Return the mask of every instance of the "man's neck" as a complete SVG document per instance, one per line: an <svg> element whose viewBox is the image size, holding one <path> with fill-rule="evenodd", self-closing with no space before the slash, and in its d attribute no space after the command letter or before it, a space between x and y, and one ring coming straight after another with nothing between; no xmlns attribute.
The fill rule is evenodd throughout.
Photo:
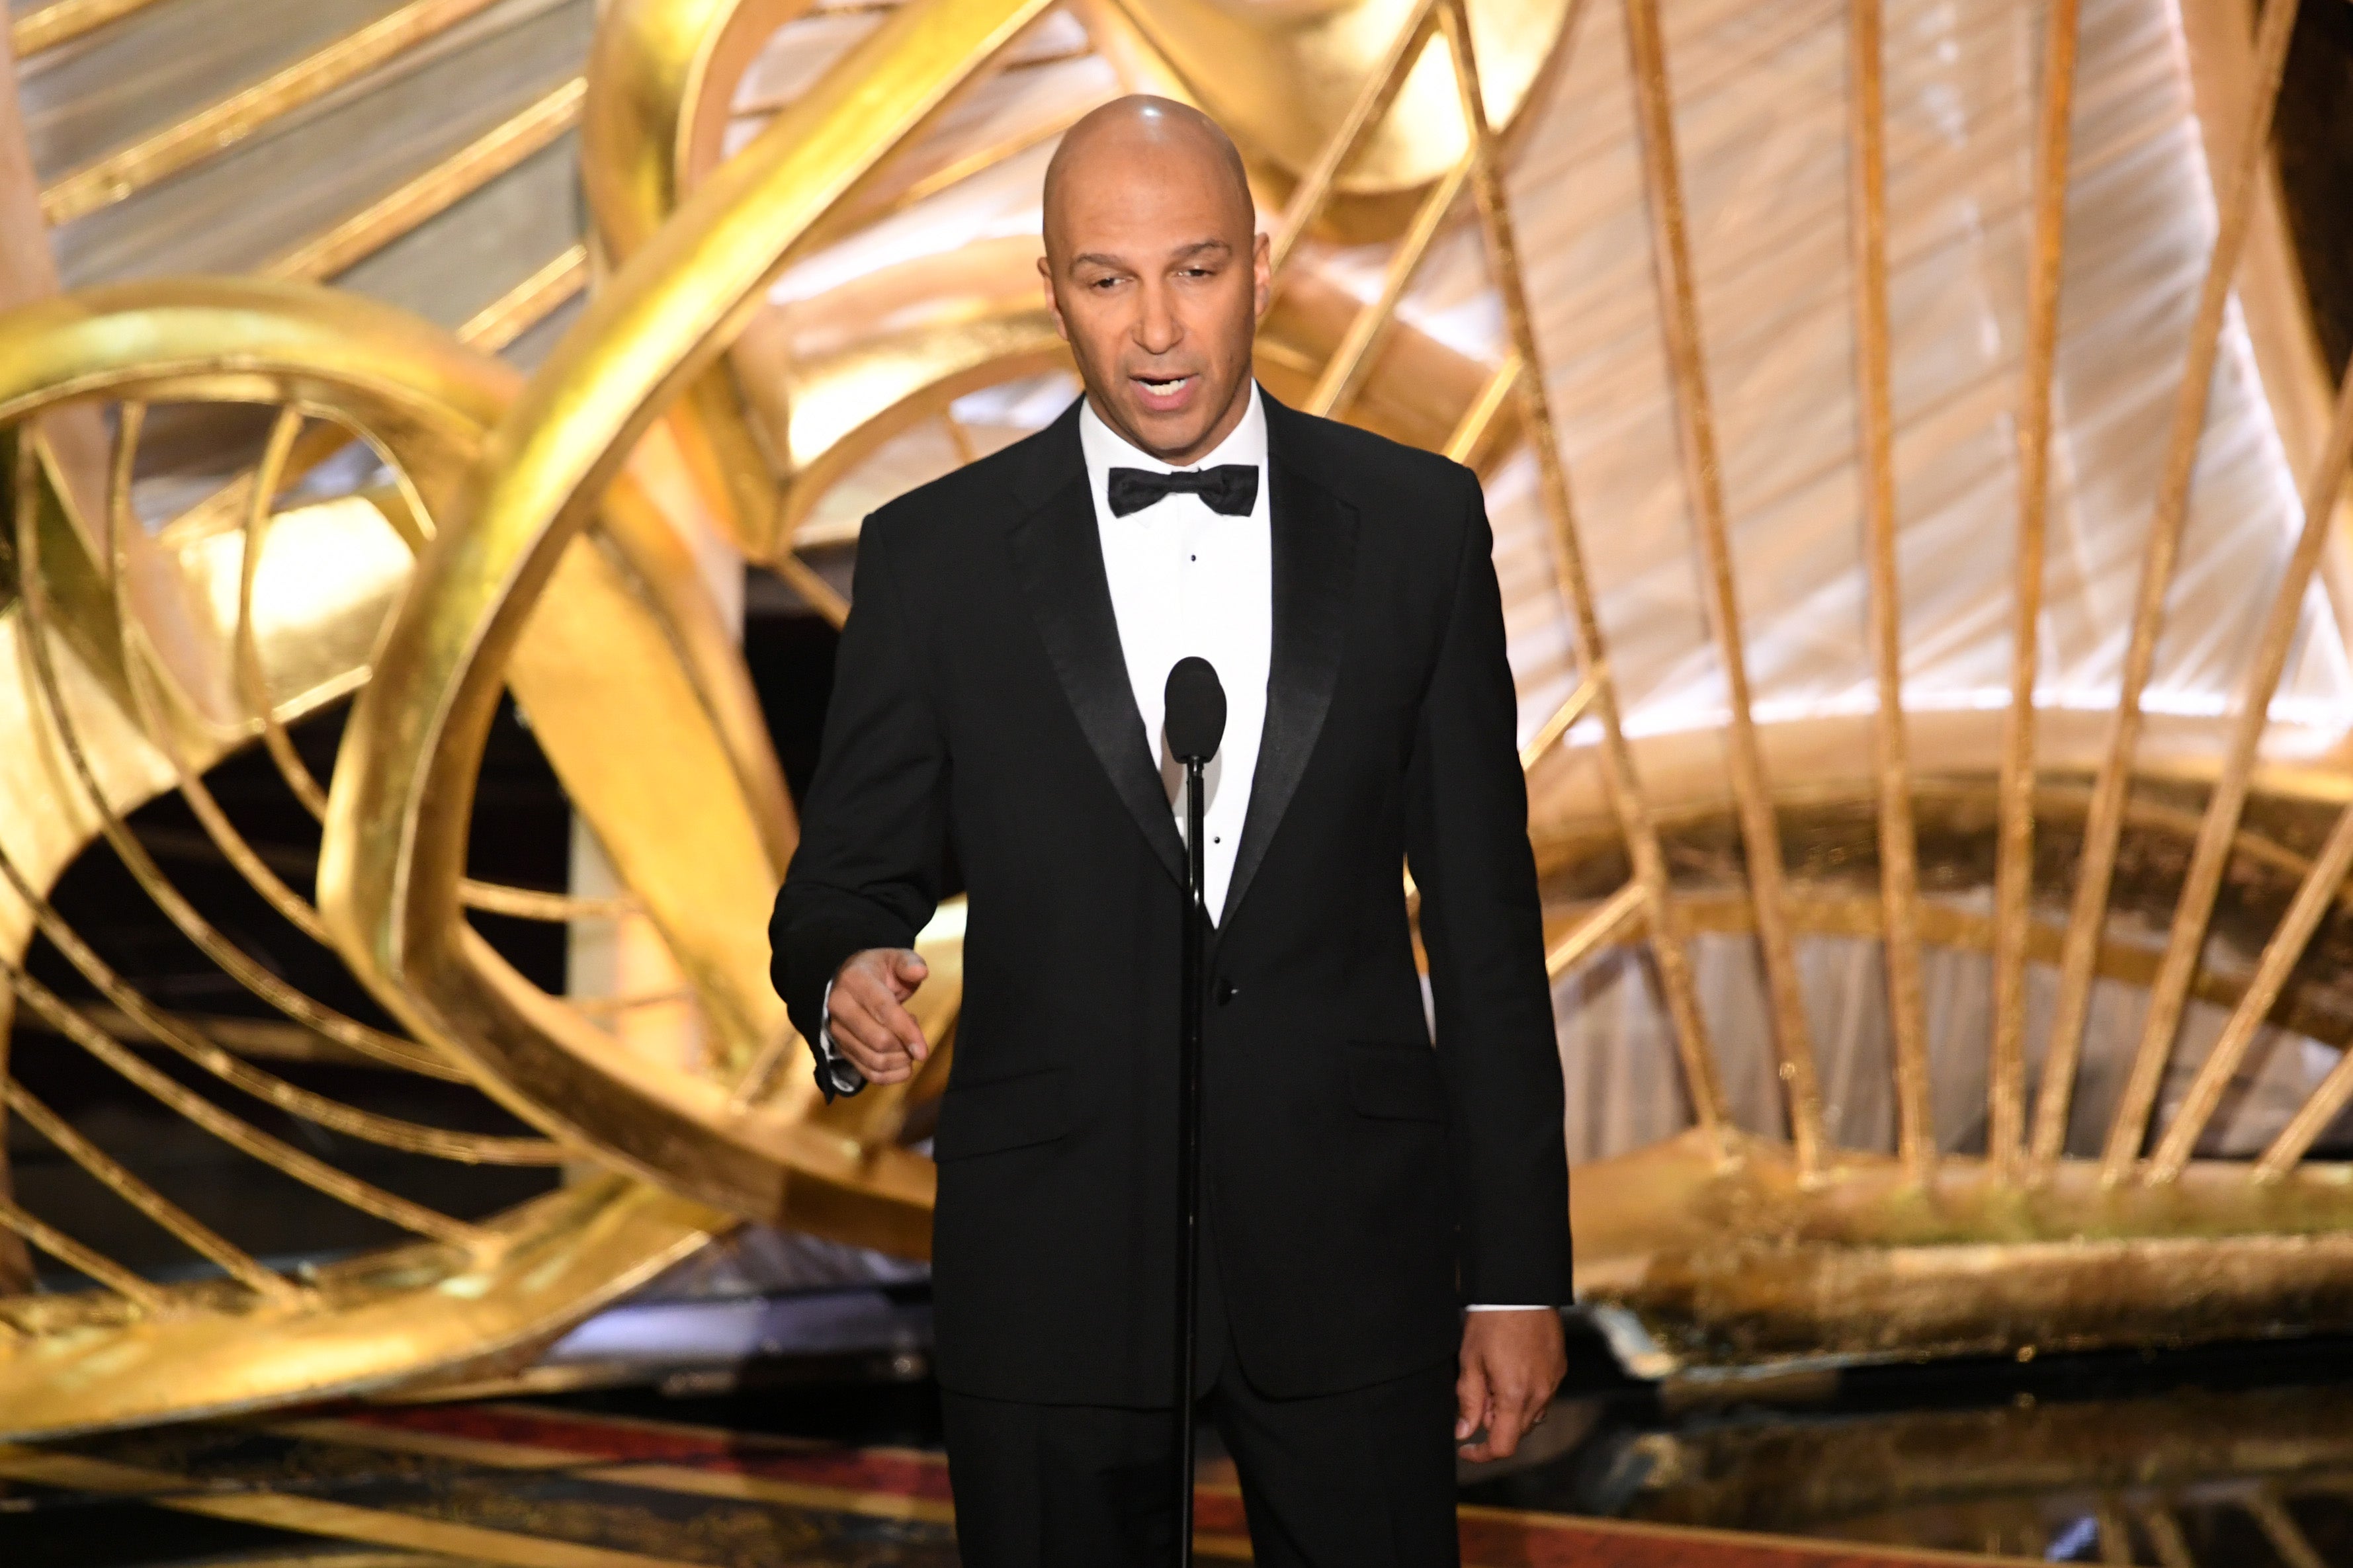
<svg viewBox="0 0 2353 1568"><path fill-rule="evenodd" d="M1226 409L1202 438L1183 450L1172 452L1155 449L1113 416L1091 386L1085 396L1089 406L1104 426L1138 451L1173 468L1188 468L1217 450L1237 429L1249 411L1255 375L1247 374L1240 380Z"/></svg>

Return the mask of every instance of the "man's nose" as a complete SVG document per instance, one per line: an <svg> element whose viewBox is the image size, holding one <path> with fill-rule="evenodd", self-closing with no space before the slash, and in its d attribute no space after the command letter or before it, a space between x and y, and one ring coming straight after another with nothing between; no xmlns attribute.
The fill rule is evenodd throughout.
<svg viewBox="0 0 2353 1568"><path fill-rule="evenodd" d="M1184 328L1174 308L1174 300L1166 288L1148 287L1144 290L1143 308L1134 330L1134 341L1145 353L1156 355L1171 352L1184 337Z"/></svg>

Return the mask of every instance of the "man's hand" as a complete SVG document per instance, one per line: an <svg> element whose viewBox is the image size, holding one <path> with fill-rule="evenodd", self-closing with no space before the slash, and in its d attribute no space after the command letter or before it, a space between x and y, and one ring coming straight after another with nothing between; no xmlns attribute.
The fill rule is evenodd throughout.
<svg viewBox="0 0 2353 1568"><path fill-rule="evenodd" d="M1557 1312L1548 1309L1472 1311L1465 1315L1457 1390L1459 1416L1454 1434L1461 1457L1476 1463L1511 1456L1528 1429L1541 1420L1567 1370L1562 1326Z"/></svg>
<svg viewBox="0 0 2353 1568"><path fill-rule="evenodd" d="M907 1080L929 1053L922 1030L902 1005L920 986L929 973L924 961L912 950L870 949L854 954L837 971L828 1003L828 1030L835 1047L871 1083L889 1084Z"/></svg>

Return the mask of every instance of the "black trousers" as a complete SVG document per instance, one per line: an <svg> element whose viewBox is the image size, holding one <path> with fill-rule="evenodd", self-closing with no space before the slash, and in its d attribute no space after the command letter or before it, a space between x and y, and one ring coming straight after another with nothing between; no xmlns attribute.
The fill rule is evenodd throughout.
<svg viewBox="0 0 2353 1568"><path fill-rule="evenodd" d="M1257 1568L1459 1568L1454 1490L1455 1365L1446 1362L1407 1377L1336 1394L1273 1400L1254 1389L1229 1344L1212 1247L1204 1237L1199 1415L1219 1432L1236 1464ZM1006 1402L943 1391L945 1435L962 1568L1169 1568L1176 1542L1174 1414L1168 1410Z"/></svg>

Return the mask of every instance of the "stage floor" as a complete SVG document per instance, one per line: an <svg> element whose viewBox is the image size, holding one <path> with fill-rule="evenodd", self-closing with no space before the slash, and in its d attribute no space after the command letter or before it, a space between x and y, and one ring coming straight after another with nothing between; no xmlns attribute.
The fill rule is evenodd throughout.
<svg viewBox="0 0 2353 1568"><path fill-rule="evenodd" d="M202 1563L314 1568L448 1568L463 1563L554 1568L953 1568L957 1563L944 1465L934 1451L834 1444L519 1405L338 1410L0 1450L0 1562L11 1568L155 1568ZM1907 1564L2026 1561L1824 1543L1677 1527L1578 1520L1532 1510L1466 1506L1461 1522L1466 1568L1888 1568ZM1199 1554L1211 1561L1249 1562L1238 1491L1213 1481L1198 1494Z"/></svg>
<svg viewBox="0 0 2353 1568"><path fill-rule="evenodd" d="M2158 1568L2353 1568L2353 1340L2281 1342L2198 1350L1859 1368L1739 1384L1629 1380L1595 1343L1572 1339L1572 1371L1550 1418L1517 1461L1463 1474L1461 1534L1468 1568L1885 1568L1923 1563L2126 1563ZM468 1563L550 1568L956 1568L950 1492L938 1446L937 1395L917 1356L877 1362L785 1358L563 1397L411 1405L344 1405L38 1445L0 1445L0 1568L446 1568ZM1198 1517L1205 1562L1250 1560L1230 1465L1213 1453L1204 1458Z"/></svg>

